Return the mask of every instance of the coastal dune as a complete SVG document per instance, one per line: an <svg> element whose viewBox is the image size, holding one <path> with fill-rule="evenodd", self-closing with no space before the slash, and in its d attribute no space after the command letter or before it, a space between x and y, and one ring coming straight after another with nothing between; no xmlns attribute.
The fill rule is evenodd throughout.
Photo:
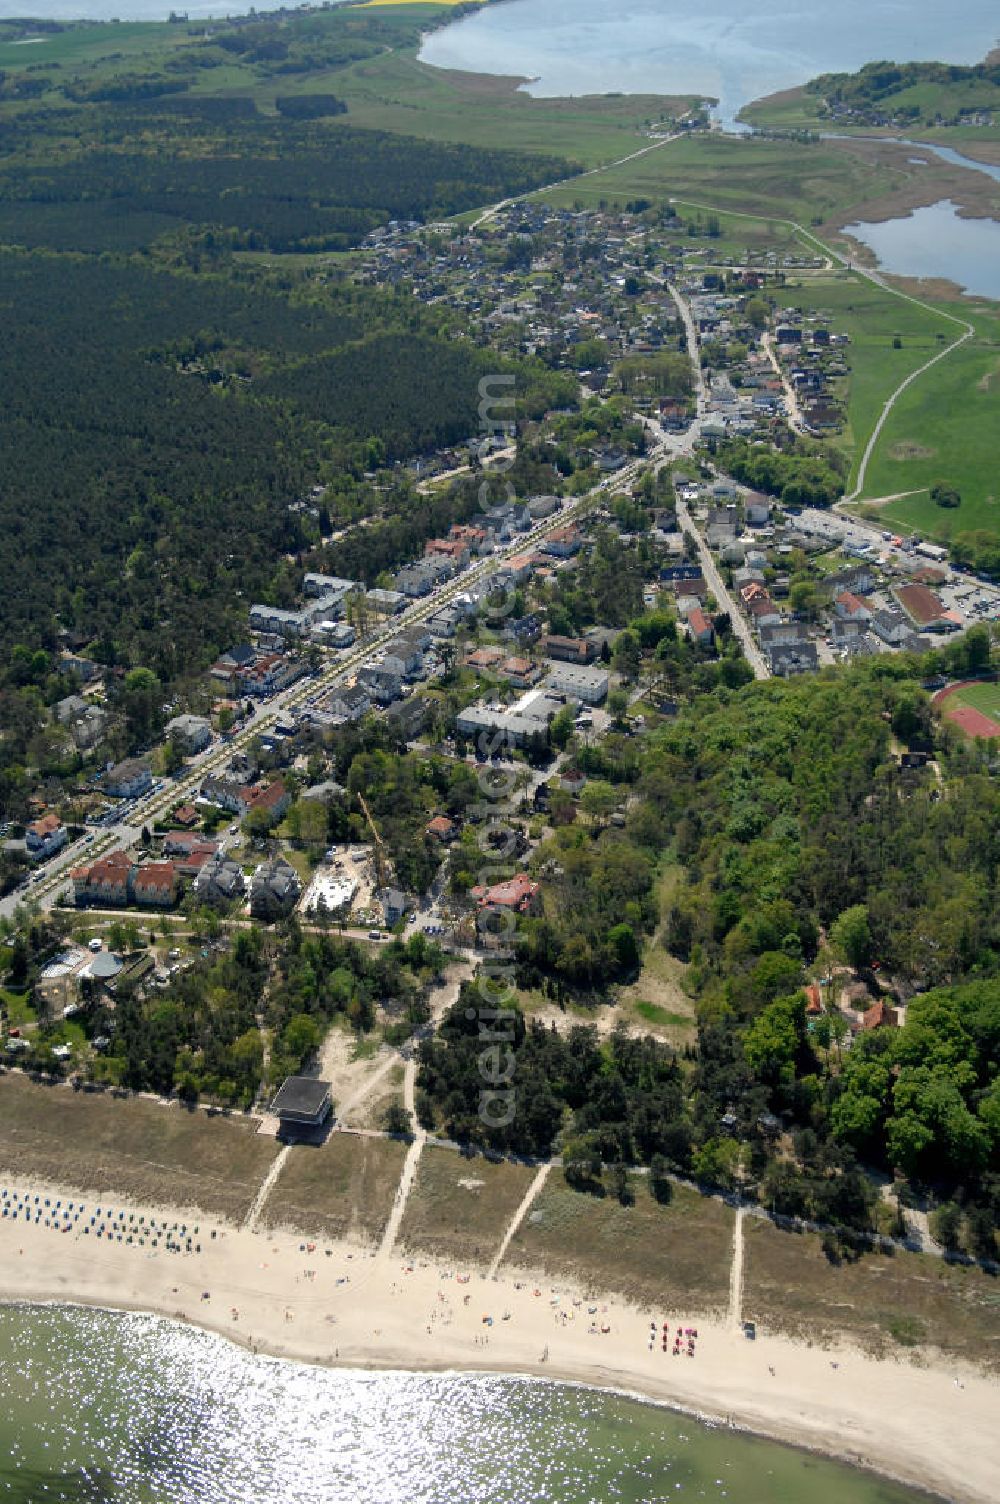
<svg viewBox="0 0 1000 1504"><path fill-rule="evenodd" d="M213 1330L257 1352L310 1363L378 1369L509 1372L620 1390L861 1464L967 1504L994 1504L1000 1467L997 1385L952 1361L877 1361L846 1345L833 1353L758 1330L757 1341L746 1340L739 1326L664 1302L662 1309L643 1309L527 1271L504 1270L494 1279L475 1269L433 1263L399 1251L383 1256L347 1241L311 1243L292 1233L239 1229L190 1213L115 1203L115 1212L185 1222L201 1252L169 1252L97 1236L89 1222L100 1203L86 1197L86 1210L63 1231L43 1222L63 1221L68 1200L80 1207L79 1193L25 1184L8 1186L8 1197L28 1195L43 1220L0 1217L0 1301L57 1302L146 1311ZM662 1351L662 1323L698 1329L693 1358Z"/></svg>

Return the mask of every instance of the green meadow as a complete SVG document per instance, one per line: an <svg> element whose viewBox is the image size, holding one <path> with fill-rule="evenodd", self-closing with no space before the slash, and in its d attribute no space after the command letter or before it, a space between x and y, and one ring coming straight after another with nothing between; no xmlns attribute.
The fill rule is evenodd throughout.
<svg viewBox="0 0 1000 1504"><path fill-rule="evenodd" d="M997 436L1000 432L1000 314L986 305L972 305L967 312L977 334L907 389L891 412L868 471L864 495L875 497L906 491L921 492L887 504L883 513L898 523L944 540L954 533L985 529L995 533L1000 529L1000 459ZM942 509L931 500L928 489L940 480L957 489L962 499L958 509Z"/></svg>

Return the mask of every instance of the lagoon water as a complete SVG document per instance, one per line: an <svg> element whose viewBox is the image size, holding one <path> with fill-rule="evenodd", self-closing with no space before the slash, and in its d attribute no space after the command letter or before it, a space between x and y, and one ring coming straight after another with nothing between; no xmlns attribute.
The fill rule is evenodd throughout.
<svg viewBox="0 0 1000 1504"><path fill-rule="evenodd" d="M914 210L909 216L878 223L859 223L846 226L846 231L871 248L884 268L898 275L925 278L947 278L962 285L968 293L1000 300L1000 223L993 220L961 218L953 202L944 201Z"/></svg>
<svg viewBox="0 0 1000 1504"><path fill-rule="evenodd" d="M673 1412L582 1389L489 1375L368 1374L318 1369L250 1355L219 1337L143 1315L58 1307L0 1308L0 1501L9 1504L251 1504L663 1504L667 1500L725 1500L732 1504L919 1504L917 1493L803 1453L698 1423Z"/></svg>
<svg viewBox="0 0 1000 1504"><path fill-rule="evenodd" d="M610 92L697 93L720 100L720 120L729 125L742 105L763 95L802 83L821 72L853 69L878 58L975 63L996 45L998 28L997 0L957 0L945 7L931 0L799 0L711 0L506 0L428 36L421 55L425 61L443 67L531 78L533 95L561 95Z"/></svg>

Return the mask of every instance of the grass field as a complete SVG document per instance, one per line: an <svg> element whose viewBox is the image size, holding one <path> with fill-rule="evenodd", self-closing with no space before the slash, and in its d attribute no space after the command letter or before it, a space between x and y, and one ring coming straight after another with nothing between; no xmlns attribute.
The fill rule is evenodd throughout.
<svg viewBox="0 0 1000 1504"><path fill-rule="evenodd" d="M242 1220L279 1150L275 1140L256 1136L256 1120L215 1117L149 1101L116 1099L108 1095L77 1092L66 1086L42 1086L9 1074L0 1079L0 1170L8 1174L42 1178L58 1185L125 1197L148 1204L190 1207L233 1221Z"/></svg>
<svg viewBox="0 0 1000 1504"><path fill-rule="evenodd" d="M420 1251L445 1260L488 1267L499 1248L502 1237L536 1172L529 1167L507 1163L493 1164L480 1157L469 1159L447 1149L424 1147L400 1231L400 1244L410 1252Z"/></svg>
<svg viewBox="0 0 1000 1504"><path fill-rule="evenodd" d="M961 332L945 318L908 302L844 269L822 274L790 278L782 294L782 305L814 313L828 321L831 328L849 335L850 345L843 354L850 369L847 426L834 442L851 454L861 454L885 401L903 379ZM896 337L902 348L893 348Z"/></svg>
<svg viewBox="0 0 1000 1504"><path fill-rule="evenodd" d="M904 528L916 529L936 538L947 539L953 532L1000 528L1000 476L997 469L997 434L1000 430L1000 315L990 307L976 304L961 309L976 327L976 335L906 391L891 413L867 474L865 496L877 496L918 489L925 493L889 503L883 513ZM956 509L939 509L926 492L939 480L957 488L962 504Z"/></svg>
<svg viewBox="0 0 1000 1504"><path fill-rule="evenodd" d="M387 1223L406 1152L405 1145L392 1140L372 1139L336 1132L320 1147L301 1145L293 1147L264 1210L264 1221L271 1226L285 1226L303 1234L331 1238L349 1237L361 1243L377 1243Z"/></svg>
<svg viewBox="0 0 1000 1504"><path fill-rule="evenodd" d="M122 69L140 68L147 59L161 59L181 47L191 45L183 29L155 23L130 22L116 23L113 28L109 24L77 25L55 33L39 32L39 40L5 40L6 28L0 21L0 68L13 72L50 64L65 68L88 66L114 53L116 66Z"/></svg>
<svg viewBox="0 0 1000 1504"><path fill-rule="evenodd" d="M1000 1282L977 1269L950 1265L940 1259L918 1254L867 1255L855 1264L831 1265L823 1254L818 1236L783 1232L763 1221L746 1219L744 1314L757 1320L763 1327L783 1331L799 1339L827 1344L841 1338L882 1356L921 1346L934 1346L951 1358L962 1358L1000 1372Z"/></svg>
<svg viewBox="0 0 1000 1504"><path fill-rule="evenodd" d="M687 109L693 101L661 96L605 96L585 98L537 99L519 90L520 79L461 73L432 68L419 62L411 52L403 50L355 64L332 75L314 75L309 81L309 89L334 88L350 109L344 123L405 133L433 140L534 151L588 166L620 158L646 144L640 133L644 126Z"/></svg>
<svg viewBox="0 0 1000 1504"><path fill-rule="evenodd" d="M554 1172L512 1243L505 1262L510 1266L542 1270L551 1277L570 1278L595 1291L618 1292L631 1299L665 1309L707 1313L727 1307L732 1249L733 1212L724 1204L676 1186L671 1204L661 1207L651 1197L645 1177L634 1177L635 1203L625 1208L613 1196L595 1197L568 1188L559 1172Z"/></svg>
<svg viewBox="0 0 1000 1504"><path fill-rule="evenodd" d="M784 218L807 225L850 213L855 208L899 187L899 176L882 165L873 165L850 152L827 146L699 134L676 141L647 155L582 182L551 191L546 197L561 204L581 203L590 208L602 199L618 204L642 195L654 200L673 196L679 207L691 202L719 212L736 211L760 220L762 204L775 219Z"/></svg>
<svg viewBox="0 0 1000 1504"><path fill-rule="evenodd" d="M964 687L952 697L960 703L972 706L1000 722L1000 684L981 683Z"/></svg>

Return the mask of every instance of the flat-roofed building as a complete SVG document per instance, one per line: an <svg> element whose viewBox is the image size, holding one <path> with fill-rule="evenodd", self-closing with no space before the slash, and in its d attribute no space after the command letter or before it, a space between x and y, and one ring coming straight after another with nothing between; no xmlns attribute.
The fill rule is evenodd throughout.
<svg viewBox="0 0 1000 1504"><path fill-rule="evenodd" d="M560 662L554 668L546 683L546 688L590 705L599 705L606 699L609 688L609 675L604 669Z"/></svg>
<svg viewBox="0 0 1000 1504"><path fill-rule="evenodd" d="M283 1083L271 1104L271 1113L279 1119L281 1137L308 1137L321 1132L330 1116L333 1108L330 1083L319 1079L302 1076L289 1076Z"/></svg>

